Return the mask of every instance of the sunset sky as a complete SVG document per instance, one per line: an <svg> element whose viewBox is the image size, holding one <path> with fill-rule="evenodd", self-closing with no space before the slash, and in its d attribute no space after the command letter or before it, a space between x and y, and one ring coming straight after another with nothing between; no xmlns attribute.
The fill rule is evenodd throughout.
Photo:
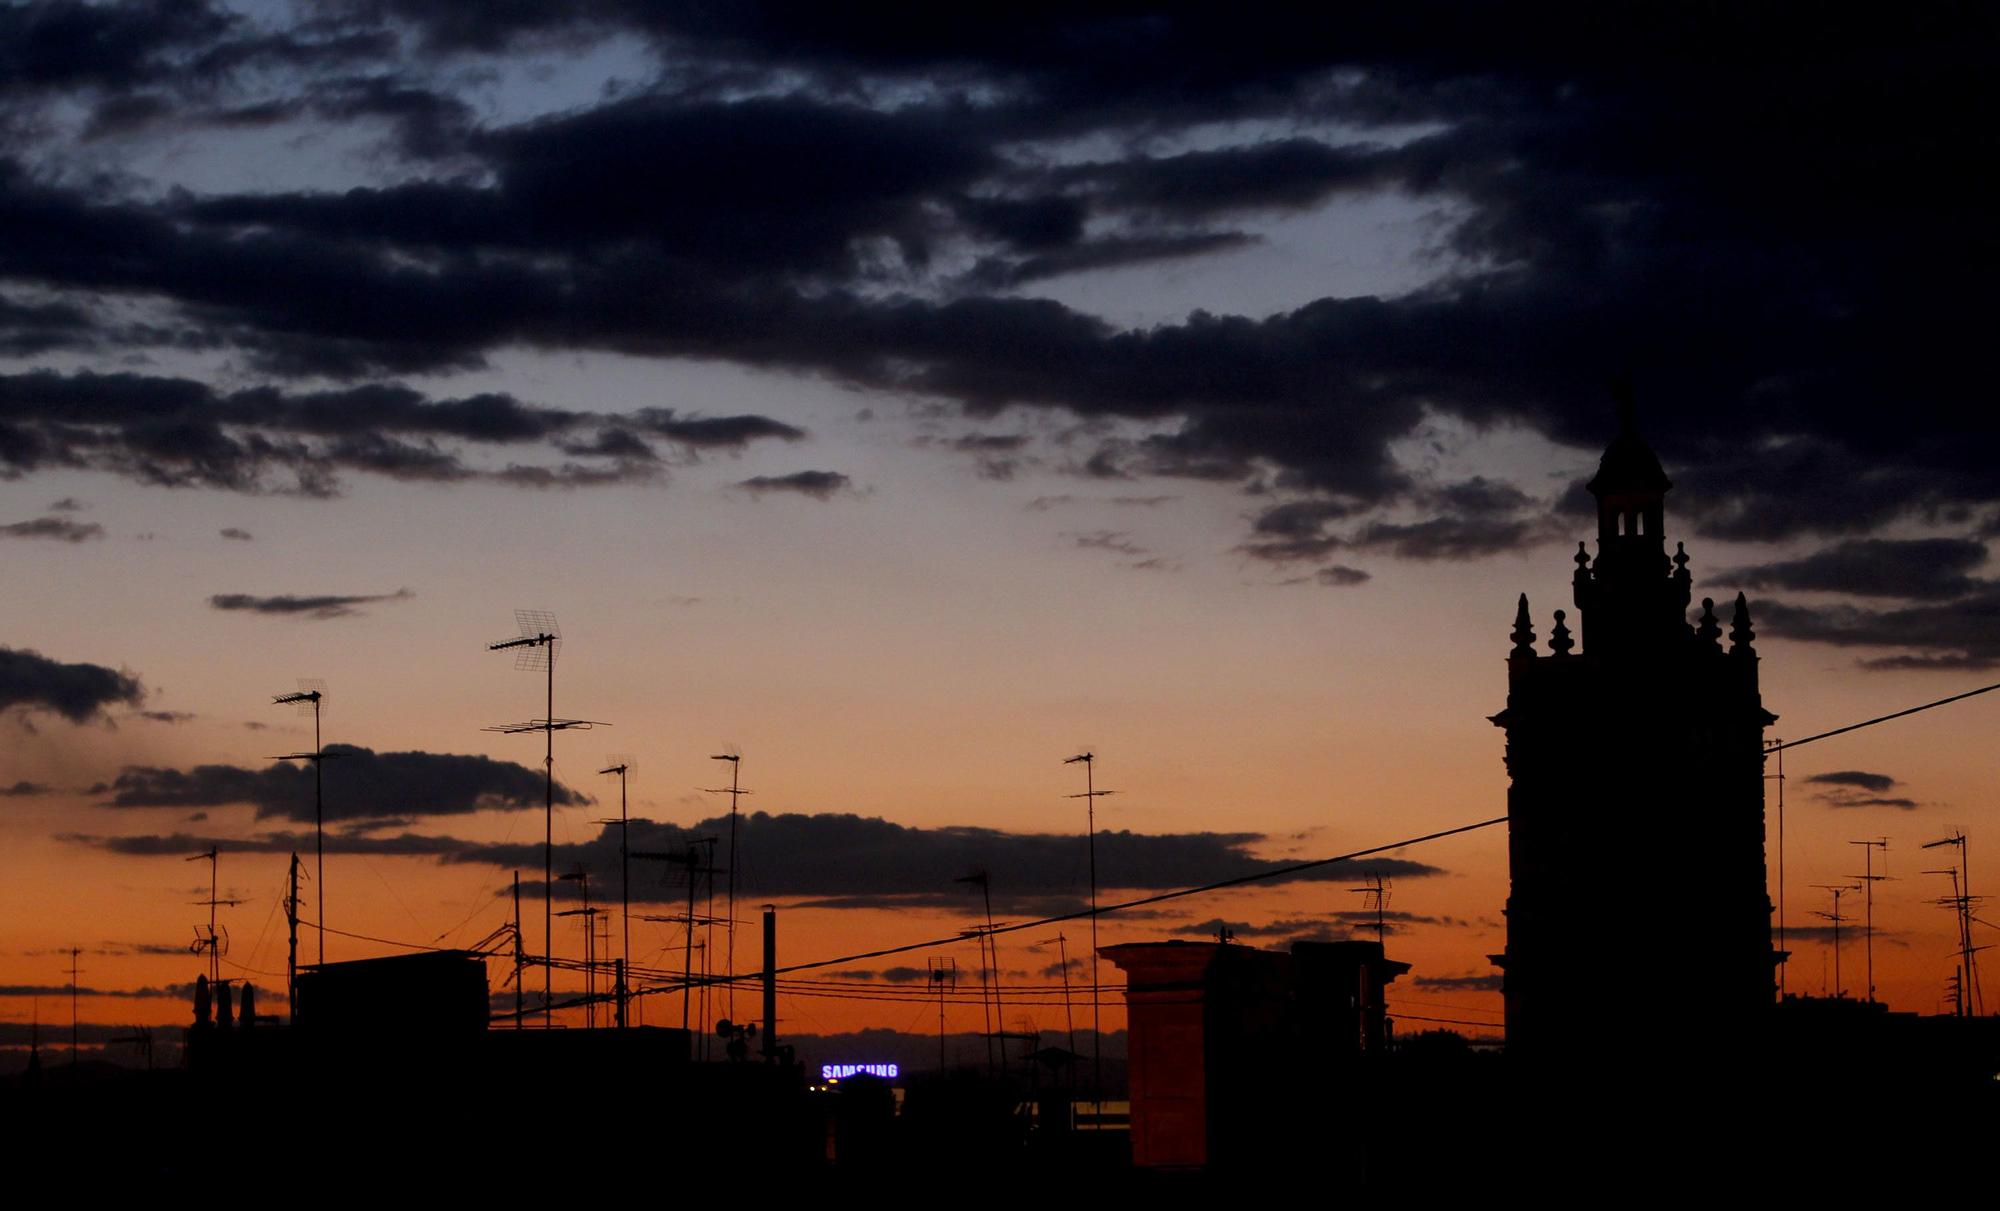
<svg viewBox="0 0 2000 1211"><path fill-rule="evenodd" d="M631 757L635 848L668 850L727 814L725 750L742 754L741 911L778 902L787 962L949 936L972 921L968 870L987 867L1001 921L1072 911L1087 893L1079 750L1098 754L1099 866L1107 900L1234 876L1501 816L1506 637L1523 591L1544 635L1592 523L1581 487L1614 429L1610 382L1625 379L1669 475L1668 540L1686 540L1699 597L1750 593L1773 737L1797 737L1987 684L2000 660L2000 593L1987 548L2000 526L2000 434L1987 373L1994 239L1975 165L1991 160L1989 20L1896 12L1703 22L1588 4L1527 19L1456 5L1232 6L1172 19L1135 6L942 6L913 21L878 6L436 2L51 3L0 6L0 1047L67 1017L68 948L79 947L86 1024L181 1023L210 843L220 846L229 973L283 996L286 858L312 848L310 774L270 758L312 746L310 719L269 703L304 677L325 679L327 762L329 925L403 943L469 945L507 920L510 876L541 879L541 738L481 731L542 713L542 681L488 650L528 607L561 619L555 713L609 724L557 737L557 871L587 863L599 899L617 897L614 757ZM1899 1010L1939 1010L1953 947L1935 838L1968 832L1974 891L2000 889L1998 694L1787 753L1789 988L1832 987L1821 890L1860 871L1859 839L1889 839L1875 905L1877 994ZM1507 837L1498 827L1388 856L1399 1012L1496 1026ZM1218 921L1255 946L1353 932L1363 870L1339 868L1104 921L1105 941L1212 937ZM921 1006L796 997L782 1007L790 1032L935 1027ZM1702 887L1702 839L1676 834L1688 880L1600 906L1658 937ZM1057 982L1055 926L1001 939L1002 978L1023 987ZM678 927L640 922L634 961L678 967ZM890 985L935 952L976 968L970 944L848 967ZM650 865L633 892L657 916L685 897ZM380 943L329 935L331 960L390 952ZM1844 984L1862 992L1859 941L1843 951ZM755 924L739 936L738 968L759 962Z"/></svg>

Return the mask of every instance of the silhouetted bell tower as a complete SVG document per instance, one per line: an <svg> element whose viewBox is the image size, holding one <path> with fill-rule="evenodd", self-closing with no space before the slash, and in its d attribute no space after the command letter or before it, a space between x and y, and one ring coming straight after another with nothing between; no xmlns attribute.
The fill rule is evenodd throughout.
<svg viewBox="0 0 2000 1211"><path fill-rule="evenodd" d="M1694 626L1688 622L1692 580L1685 550L1665 550L1664 499L1672 485L1623 402L1619 429L1588 488L1598 502L1597 558L1579 543L1572 583L1581 650L1562 610L1555 610L1546 652L1538 650L1527 595L1519 597L1508 663L1508 706L1491 720L1507 732L1510 874L1503 984L1509 1051L1533 1060L1582 1062L1632 1053L1727 1056L1759 1033L1776 989L1764 847L1762 735L1775 718L1762 707L1748 604L1737 595L1727 647L1711 600L1704 599Z"/></svg>

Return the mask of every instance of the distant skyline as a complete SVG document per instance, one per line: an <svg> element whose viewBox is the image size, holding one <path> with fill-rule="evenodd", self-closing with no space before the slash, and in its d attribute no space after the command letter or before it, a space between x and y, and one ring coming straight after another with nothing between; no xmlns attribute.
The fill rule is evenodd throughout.
<svg viewBox="0 0 2000 1211"><path fill-rule="evenodd" d="M1591 521L1581 486L1613 431L1612 382L1626 382L1669 475L1668 542L1686 541L1697 599L1749 593L1774 738L1805 735L1999 680L2000 437L1983 356L1993 244L1973 173L1987 159L1991 23L1949 7L1700 17L1566 5L1527 16L1447 3L1311 15L1275 5L1150 14L1109 6L936 12L560 0L498 11L422 0L156 3L0 3L0 558L0 1028L25 1024L81 946L87 1022L181 1022L198 878L181 857L219 843L233 970L282 995L285 855L311 849L310 771L272 761L312 741L272 696L327 680L328 923L370 937L462 945L505 920L510 873L540 880L540 740L479 730L541 713L541 683L485 649L528 607L562 620L555 712L609 724L557 737L557 865L588 860L599 897L616 899L613 754L631 754L635 846L712 830L727 810L709 755L736 745L747 787L739 904L779 903L787 961L953 934L975 910L959 876L984 866L1005 920L1077 907L1087 891L1077 751L1098 753L1100 862L1107 901L1421 835L1505 812L1499 710L1516 595L1545 635ZM1953 943L1929 841L1965 829L1976 890L2000 890L1992 698L1787 754L1788 987L1817 993L1830 962L1815 884L1851 881L1860 839L1890 838L1875 910L1877 990L1898 1010L1940 1007ZM1499 828L1386 856L1403 1012L1497 1023L1506 840ZM1353 932L1365 868L1209 896L1103 922L1106 943L1234 932L1247 945ZM911 1028L903 1004L799 999L793 1029ZM1596 911L1656 915L1701 892L1701 839L1679 836L1689 880ZM1047 983L1054 930L1002 939L1006 979ZM681 953L672 925L634 925L640 960ZM635 896L653 916L685 895L650 868ZM330 959L380 953L379 943L329 936ZM1857 995L1858 931L1841 966Z"/></svg>

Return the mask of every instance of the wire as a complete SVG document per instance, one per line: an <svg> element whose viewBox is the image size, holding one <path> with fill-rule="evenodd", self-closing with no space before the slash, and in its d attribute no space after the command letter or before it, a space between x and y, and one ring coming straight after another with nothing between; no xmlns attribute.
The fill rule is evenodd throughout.
<svg viewBox="0 0 2000 1211"><path fill-rule="evenodd" d="M1492 1028L1503 1024L1492 1022L1484 1022L1396 1013L1390 1010L1385 1016L1398 1020L1408 1020Z"/></svg>
<svg viewBox="0 0 2000 1211"><path fill-rule="evenodd" d="M316 929L323 928L327 932L352 939L370 941L417 951L444 953L458 953L458 948L445 947L401 941L346 931L330 927L325 927L301 917L298 922L302 926Z"/></svg>
<svg viewBox="0 0 2000 1211"><path fill-rule="evenodd" d="M1503 816L1319 859L1101 906L1096 910L1099 916L1258 882L1282 879L1331 865L1488 828L1506 822L1509 817ZM955 933L951 937L932 939L838 957L790 965L775 969L775 974L812 970L965 942L965 936ZM986 932L995 936L1090 917L1091 910L1085 909L1014 924L1002 925ZM727 974L704 977L708 982L727 980L747 981L762 978L758 973ZM641 990L633 996L670 991L662 988Z"/></svg>
<svg viewBox="0 0 2000 1211"><path fill-rule="evenodd" d="M1991 692L2000 689L2000 682L1917 706L1841 727L1797 740L1770 745L1764 750L1767 755L1917 713Z"/></svg>

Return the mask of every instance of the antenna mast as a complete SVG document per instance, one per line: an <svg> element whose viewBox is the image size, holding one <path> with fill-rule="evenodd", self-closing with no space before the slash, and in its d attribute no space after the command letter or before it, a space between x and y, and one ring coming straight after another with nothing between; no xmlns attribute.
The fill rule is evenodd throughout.
<svg viewBox="0 0 2000 1211"><path fill-rule="evenodd" d="M582 909L567 910L554 914L558 917L582 916L585 938L585 957L584 961L586 1028L595 1028L594 938L593 922L599 911L590 904L588 872L579 864L575 870L557 878L561 882L577 882L581 888Z"/></svg>
<svg viewBox="0 0 2000 1211"><path fill-rule="evenodd" d="M285 903L288 928L288 1023L296 1024L297 958L299 913L298 883L301 863L295 851L291 855L288 870L288 892Z"/></svg>
<svg viewBox="0 0 2000 1211"><path fill-rule="evenodd" d="M728 762L731 770L731 786L727 788L704 788L706 793L722 793L725 789L730 796L729 857L730 866L727 870L726 943L726 968L730 978L726 984L727 1016L731 1021L735 1020L733 1001L735 986L734 942L737 887L739 796L753 793L740 787L740 754L732 751L712 756L711 760Z"/></svg>
<svg viewBox="0 0 2000 1211"><path fill-rule="evenodd" d="M945 1011L947 992L955 991L957 980L955 959L949 956L931 956L928 961L930 983L936 991L938 998L939 1072L944 1073L947 1069L945 1023Z"/></svg>
<svg viewBox="0 0 2000 1211"><path fill-rule="evenodd" d="M483 729L504 734L521 734L538 731L545 735L545 876L543 886L545 905L544 956L544 1029L553 1027L552 971L554 954L553 939L553 735L558 730L587 729L599 725L597 721L553 717L553 692L555 661L562 637L554 615L547 611L515 610L519 636L488 644L488 651L514 650L516 670L546 672L546 716L540 719Z"/></svg>
<svg viewBox="0 0 2000 1211"><path fill-rule="evenodd" d="M1086 751L1065 760L1065 764L1083 764L1086 774L1086 792L1068 798L1085 798L1087 810L1087 835L1090 894L1091 958L1091 994L1093 1041L1093 1070L1092 1095L1100 1110L1103 1094L1101 1064L1102 1035L1098 943L1098 895L1094 837L1094 806L1096 798L1116 793L1110 790L1099 790L1094 787L1094 752ZM1102 1116L1100 1112L1093 1117L1100 1129Z"/></svg>
<svg viewBox="0 0 2000 1211"><path fill-rule="evenodd" d="M1783 752L1787 746L1780 738L1766 741L1767 756L1775 753L1777 760L1777 773L1764 775L1765 780L1774 780L1778 783L1777 804L1778 863L1777 878L1778 970L1780 1000L1786 995L1787 969L1790 955L1787 939L1786 892L1785 800L1785 781Z"/></svg>
<svg viewBox="0 0 2000 1211"><path fill-rule="evenodd" d="M999 1069L1004 1076L1008 1069L1005 1043L1006 1031L999 979L996 930L992 914L989 873L983 869L960 878L956 882L976 884L982 892L986 923L984 928L971 931L979 937L981 944L982 972L982 1006L986 1006L988 988L991 994L990 1007L991 1016L987 1021L989 1076L992 1068L994 1039L999 1038Z"/></svg>
<svg viewBox="0 0 2000 1211"><path fill-rule="evenodd" d="M1866 1000L1872 1004L1876 999L1872 970L1872 913L1873 883L1889 878L1886 874L1876 875L1872 867L1872 858L1876 849L1884 850L1886 871L1886 855L1887 841L1885 837L1872 840L1853 841L1849 843L1864 847L1865 869L1862 875L1852 877L1858 879L1865 890L1865 908L1864 927L1866 966Z"/></svg>
<svg viewBox="0 0 2000 1211"><path fill-rule="evenodd" d="M1844 996L1840 971L1841 925L1846 918L1840 912L1840 900L1843 895L1860 889L1860 885L1814 885L1820 889L1830 892L1832 896L1832 912L1814 912L1814 914L1832 922L1833 932L1834 988L1834 999Z"/></svg>
<svg viewBox="0 0 2000 1211"><path fill-rule="evenodd" d="M213 843L207 851L187 857L186 861L208 861L211 865L211 884L210 895L205 901L195 901L196 905L206 905L210 912L205 935L200 926L196 927L197 938L190 948L195 953L206 953L208 957L208 975L211 988L220 984L220 955L228 950L228 938L226 930L218 930L216 911L217 906L237 906L243 902L236 899L221 899L218 895L219 850Z"/></svg>
<svg viewBox="0 0 2000 1211"><path fill-rule="evenodd" d="M1369 875L1368 886L1349 889L1354 893L1372 898L1364 903L1364 911L1373 910L1374 923L1364 926L1376 932L1378 944L1384 943L1386 935L1386 909L1391 885L1378 873Z"/></svg>
<svg viewBox="0 0 2000 1211"><path fill-rule="evenodd" d="M78 979L80 970L78 962L82 949L73 945L66 951L71 957L69 990L72 1008L72 1023L70 1057L71 1068L75 1069L78 1063Z"/></svg>
<svg viewBox="0 0 2000 1211"><path fill-rule="evenodd" d="M303 678L297 680L298 692L273 697L273 705L296 705L302 713L310 711L314 720L314 748L312 752L282 755L274 760L307 760L313 765L315 782L315 818L317 921L318 963L325 964L324 851L323 836L324 814L322 765L327 756L321 738L321 716L326 684L322 679Z"/></svg>
<svg viewBox="0 0 2000 1211"><path fill-rule="evenodd" d="M1958 956L1960 960L1955 999L1959 1016L1977 1016L1983 1013L1983 999L1978 979L1976 953L1985 947L1974 947L1971 934L1972 910L1979 901L1969 891L1969 863L1966 834L1956 829L1952 834L1921 846L1926 849L1954 846L1960 854L1959 866L1947 870L1929 871L1924 873L1951 875L1954 890L1951 897L1934 902L1954 910L1958 932Z"/></svg>
<svg viewBox="0 0 2000 1211"><path fill-rule="evenodd" d="M628 780L634 763L629 756L617 755L610 758L607 767L598 771L602 775L617 774L620 782L620 816L616 822L620 828L621 904L622 934L621 952L622 971L629 972L632 963L630 946L629 841ZM621 976L617 983L618 1024L621 1028L626 1024L628 995L625 979Z"/></svg>

